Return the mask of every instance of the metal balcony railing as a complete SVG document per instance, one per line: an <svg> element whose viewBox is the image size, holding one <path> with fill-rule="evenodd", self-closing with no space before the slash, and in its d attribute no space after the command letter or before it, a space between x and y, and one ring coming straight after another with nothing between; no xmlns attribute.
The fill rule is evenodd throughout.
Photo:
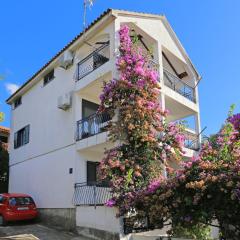
<svg viewBox="0 0 240 240"><path fill-rule="evenodd" d="M110 53L109 42L107 42L95 50L90 54L78 63L77 70L77 80L79 80L81 79L95 70L101 66L105 63L109 61L110 55Z"/></svg>
<svg viewBox="0 0 240 240"><path fill-rule="evenodd" d="M148 61L148 67L157 71L159 71L159 65L155 60L151 59L149 60Z"/></svg>
<svg viewBox="0 0 240 240"><path fill-rule="evenodd" d="M76 183L75 186L74 194L73 199L73 204L76 206L86 205L99 206L104 205L112 196L111 190L106 183L99 182L85 183L87 182L83 183Z"/></svg>
<svg viewBox="0 0 240 240"><path fill-rule="evenodd" d="M184 133L185 137L184 147L185 146L187 148L197 151L200 149L199 135L186 130Z"/></svg>
<svg viewBox="0 0 240 240"><path fill-rule="evenodd" d="M177 92L188 99L193 102L196 102L195 91L196 90L192 87L183 82L182 80L171 73L167 70L165 68L163 72L164 74L164 84L170 88Z"/></svg>
<svg viewBox="0 0 240 240"><path fill-rule="evenodd" d="M106 131L107 125L109 120L111 119L109 114L105 112L101 113L96 113L88 117L78 121L77 123L77 127L76 140L78 141L85 138L98 134L102 132Z"/></svg>

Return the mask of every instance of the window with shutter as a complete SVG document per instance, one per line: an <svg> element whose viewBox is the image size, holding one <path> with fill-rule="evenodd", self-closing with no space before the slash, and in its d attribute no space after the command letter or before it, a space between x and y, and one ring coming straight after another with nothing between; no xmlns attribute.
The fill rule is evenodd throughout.
<svg viewBox="0 0 240 240"><path fill-rule="evenodd" d="M28 143L29 143L29 139L30 125L28 125L18 131L14 134L14 148L18 148Z"/></svg>

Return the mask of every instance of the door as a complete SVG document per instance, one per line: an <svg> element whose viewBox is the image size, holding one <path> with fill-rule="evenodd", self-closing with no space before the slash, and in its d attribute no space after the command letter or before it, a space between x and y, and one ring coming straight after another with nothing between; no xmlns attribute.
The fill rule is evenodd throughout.
<svg viewBox="0 0 240 240"><path fill-rule="evenodd" d="M96 119L94 115L97 111L99 107L99 105L88 101L83 99L82 102L82 117L83 121L82 126L82 138L85 138L90 136L96 134L97 129L98 125L96 123Z"/></svg>
<svg viewBox="0 0 240 240"><path fill-rule="evenodd" d="M92 115L96 113L99 107L99 105L89 101L83 99L82 102L82 116L83 120L85 118L87 118Z"/></svg>
<svg viewBox="0 0 240 240"><path fill-rule="evenodd" d="M95 162L87 161L87 185L92 186L90 185L95 185L97 182L98 181L97 176L97 169L99 165L99 162Z"/></svg>

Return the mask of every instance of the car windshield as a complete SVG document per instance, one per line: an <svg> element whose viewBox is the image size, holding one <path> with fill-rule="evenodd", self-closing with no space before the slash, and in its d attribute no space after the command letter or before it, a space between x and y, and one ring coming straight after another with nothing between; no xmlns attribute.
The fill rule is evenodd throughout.
<svg viewBox="0 0 240 240"><path fill-rule="evenodd" d="M31 197L10 197L9 200L9 205L12 206L27 205L33 204L34 203Z"/></svg>

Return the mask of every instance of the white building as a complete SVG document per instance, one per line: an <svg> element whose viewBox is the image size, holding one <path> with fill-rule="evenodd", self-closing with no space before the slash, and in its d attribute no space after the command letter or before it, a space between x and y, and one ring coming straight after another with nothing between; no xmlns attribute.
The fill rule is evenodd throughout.
<svg viewBox="0 0 240 240"><path fill-rule="evenodd" d="M22 192L32 195L41 211L42 217L69 228L78 226L79 231L95 234L116 233L120 232L119 219L115 218L114 210L99 205L95 208L94 204L101 204L108 196L108 189L92 186L96 178L96 165L103 157L104 149L112 145L108 140L104 128L108 119L107 115L95 115L99 102L99 96L102 90L103 81L108 81L117 76L115 64L119 46L118 32L122 23L130 26L134 34L139 35L143 49L152 49L154 63L160 74L160 82L162 87L161 98L162 106L170 110L168 121L175 121L190 117L194 118L194 126L189 131L189 140L186 144L186 157L191 157L197 148L200 130L200 123L198 89L198 84L200 77L179 40L164 16L124 11L109 9L90 25L85 32L80 34L66 46L44 66L16 92L6 102L12 106L11 123L10 150L10 192ZM109 239L114 239L112 235Z"/></svg>

